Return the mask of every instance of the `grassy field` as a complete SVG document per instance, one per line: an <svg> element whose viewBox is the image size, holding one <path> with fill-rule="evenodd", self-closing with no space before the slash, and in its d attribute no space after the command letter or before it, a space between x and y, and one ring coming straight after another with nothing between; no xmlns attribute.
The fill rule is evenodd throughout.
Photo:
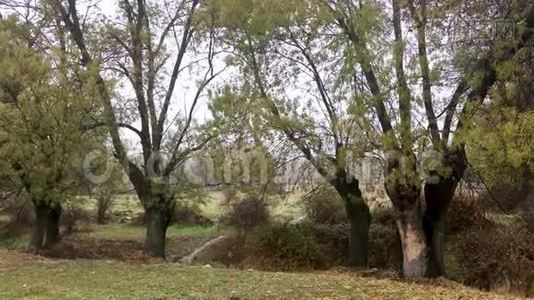
<svg viewBox="0 0 534 300"><path fill-rule="evenodd" d="M107 225L85 224L76 231L63 237L61 245L57 251L44 257L23 253L28 241L28 236L20 236L12 240L0 241L0 299L101 299L324 299L507 299L511 298L483 292L448 281L406 282L396 280L391 276L362 274L342 269L324 272L300 273L274 273L203 266L207 262L201 258L191 267L180 266L172 261L190 253L196 248L218 236L229 233L228 229L214 227L171 225L167 233L167 251L168 262L147 259L142 250L145 233L145 226L113 223ZM298 197L291 197L272 206L274 215L281 218L298 213ZM119 216L135 214L141 210L134 196L120 199L112 209ZM211 200L206 202L202 208L204 214L216 219L221 210L222 194L211 193ZM92 212L93 203L80 201L83 207Z"/></svg>
<svg viewBox="0 0 534 300"><path fill-rule="evenodd" d="M92 230L87 233L88 236L92 238L99 239L139 240L144 239L146 231L145 226L125 224L108 224L106 225L94 226ZM208 237L216 235L218 231L216 227L210 227L174 224L167 229L167 237L194 236L206 236Z"/></svg>
<svg viewBox="0 0 534 300"><path fill-rule="evenodd" d="M0 250L0 299L26 298L31 299L80 299L84 298L99 299L277 299L460 299L494 299L505 298L492 294L484 293L451 283L413 283L367 277L353 273L342 272L314 273L271 273L248 270L220 269L205 267L181 267L175 264L137 265L110 261L68 260L51 260L14 252Z"/></svg>
<svg viewBox="0 0 534 300"><path fill-rule="evenodd" d="M101 226L92 226L84 231L65 237L63 243L75 248L66 248L69 254L75 255L69 259L56 259L27 254L19 250L7 250L0 247L0 299L101 299L307 299L505 299L501 296L481 292L449 281L415 282L404 282L393 279L385 279L343 270L307 273L274 273L203 266L186 267L170 262L145 260L141 254L142 242L145 233L143 227L123 224L112 224ZM206 241L225 232L212 227L172 225L168 233L168 248L173 254L185 255Z"/></svg>

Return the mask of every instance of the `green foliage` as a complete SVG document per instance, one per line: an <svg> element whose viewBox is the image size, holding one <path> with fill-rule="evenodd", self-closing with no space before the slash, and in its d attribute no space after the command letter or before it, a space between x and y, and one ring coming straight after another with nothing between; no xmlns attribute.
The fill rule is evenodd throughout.
<svg viewBox="0 0 534 300"><path fill-rule="evenodd" d="M505 183L513 185L522 183L521 176L515 176L518 174L524 174L525 169L534 172L534 112L519 112L513 108L497 108L485 110L479 112L480 116L474 119L475 124L463 138L467 143L470 156L470 161L488 182L490 185L499 185Z"/></svg>
<svg viewBox="0 0 534 300"><path fill-rule="evenodd" d="M30 197L39 201L59 201L67 190L76 182L74 174L81 169L81 163L84 153L100 141L95 132L84 130L85 126L98 119L100 108L96 99L91 96L95 94L90 84L85 85L85 81L90 82L90 75L81 73L82 77L74 77L59 70L53 69L49 61L17 41L12 31L0 31L0 68L4 70L0 76L0 94L4 100L0 104L0 156L8 173L21 179Z"/></svg>

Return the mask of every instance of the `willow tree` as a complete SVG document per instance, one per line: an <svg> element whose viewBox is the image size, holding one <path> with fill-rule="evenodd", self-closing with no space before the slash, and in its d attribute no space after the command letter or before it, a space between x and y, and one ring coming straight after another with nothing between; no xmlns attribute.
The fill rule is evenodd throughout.
<svg viewBox="0 0 534 300"><path fill-rule="evenodd" d="M386 157L385 188L395 210L397 227L402 241L403 257L403 276L408 277L435 276L444 275L443 244L443 228L446 212L467 165L465 147L458 134L470 121L471 114L488 96L498 76L498 66L510 59L526 44L534 27L534 11L532 6L524 16L520 7L512 5L504 11L499 10L465 11L461 3L428 1L357 1L333 0L322 2L341 32L352 44L355 55L355 72L366 84L369 102L372 106L383 138L381 147ZM459 54L468 56L469 60L454 59L452 54L455 50L448 47L453 41L453 34L445 29L455 28L473 34L477 27L458 26L452 21L464 18L486 17L489 21L508 16L522 16L508 21L518 25L512 37L503 41L499 36L482 40L484 46ZM366 26L370 11L380 12L373 17L375 21L385 25L381 34L371 33ZM433 166L423 163L423 150L431 149L434 153ZM484 2L482 6L486 8L491 7L490 2ZM484 28L492 27L497 31L490 21ZM490 16L490 11L496 11L497 15ZM494 25L503 24L495 21Z"/></svg>
<svg viewBox="0 0 534 300"><path fill-rule="evenodd" d="M76 72L73 67L70 72L66 72L66 68L54 68L51 62L60 62L60 57L36 55L19 33L26 32L23 25L11 18L0 23L0 67L3 71L0 76L0 156L3 162L4 172L21 184L34 207L35 219L30 244L32 250L38 251L49 248L59 241L59 221L62 211L61 204L68 198L68 194L78 183L75 173L81 169L81 163L85 151L96 145L101 145L97 132L84 131L85 124L99 118L100 106L95 102L90 73Z"/></svg>
<svg viewBox="0 0 534 300"><path fill-rule="evenodd" d="M173 185L172 173L194 152L202 148L210 136L199 136L195 126L194 113L207 86L219 74L214 68L213 60L215 55L213 38L208 21L206 26L200 26L199 0L169 1L163 4L141 0L134 1L126 0L119 1L119 14L116 19L106 20L102 26L85 27L79 15L76 0L51 0L53 9L61 20L62 29L69 34L79 51L82 64L88 68L97 67L101 69L97 81L104 106L107 126L111 136L114 152L132 183L146 213L147 229L145 248L148 254L155 257L165 257L165 237L173 209L175 192ZM119 130L124 129L137 139L142 156L138 164L130 149L126 149L126 135ZM119 78L129 87L111 93L105 83L106 75ZM183 81L198 83L187 95L186 101L179 101L177 89L186 87ZM103 37L94 43L93 37Z"/></svg>
<svg viewBox="0 0 534 300"><path fill-rule="evenodd" d="M233 61L242 76L234 83L239 91L235 99L237 107L245 98L252 102L269 129L280 133L308 161L322 178L337 191L343 200L349 225L349 266L368 267L368 236L370 220L369 208L362 195L358 181L351 170L351 163L364 155L369 148L366 136L373 135L366 118L362 118L368 111L360 100L359 85L351 72L347 72L347 43L330 33L335 26L314 12L321 7L308 1L261 1L221 0L209 2L218 27L225 29L224 41L233 49Z"/></svg>
<svg viewBox="0 0 534 300"><path fill-rule="evenodd" d="M484 180L491 193L497 198L500 206L505 209L512 209L528 203L528 199L534 195L534 142L534 80L534 55L534 39L531 40L530 48L520 50L514 57L499 66L497 80L486 104L480 107L469 126L464 130L462 139L465 143L470 165Z"/></svg>

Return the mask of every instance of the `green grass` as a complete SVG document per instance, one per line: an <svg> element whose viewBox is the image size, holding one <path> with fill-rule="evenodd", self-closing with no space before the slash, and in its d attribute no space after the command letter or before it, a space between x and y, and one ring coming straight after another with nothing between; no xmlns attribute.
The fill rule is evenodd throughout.
<svg viewBox="0 0 534 300"><path fill-rule="evenodd" d="M248 270L222 269L195 267L180 267L174 264L154 265L132 265L115 262L91 261L24 261L25 266L0 266L0 298L5 299L25 298L36 299L46 298L51 299L110 299L228 299L233 296L243 299L426 299L477 299L499 298L495 295L483 293L454 284L443 285L410 283L391 280L370 278L351 273L271 273ZM10 257L14 255L0 250L0 262L4 256Z"/></svg>

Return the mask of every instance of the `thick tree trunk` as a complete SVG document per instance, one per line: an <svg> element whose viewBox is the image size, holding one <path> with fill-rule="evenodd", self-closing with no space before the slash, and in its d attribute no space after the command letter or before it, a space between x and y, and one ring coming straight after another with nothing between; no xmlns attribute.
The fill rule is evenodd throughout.
<svg viewBox="0 0 534 300"><path fill-rule="evenodd" d="M34 252L36 252L42 249L45 236L46 226L46 218L47 216L46 211L46 207L42 205L34 204L35 222L33 228L32 235L30 241L29 249Z"/></svg>
<svg viewBox="0 0 534 300"><path fill-rule="evenodd" d="M429 220L425 218L424 223L425 236L427 243L428 247L427 251L428 259L428 268L426 276L433 278L443 276L445 275L445 269L444 254L445 250L444 235L444 224L445 226L444 217L436 220Z"/></svg>
<svg viewBox="0 0 534 300"><path fill-rule="evenodd" d="M445 275L444 250L444 236L445 218L448 208L456 190L457 182L450 178L440 178L439 182L433 183L426 182L425 187L425 192L426 208L423 220L423 224L425 232L425 236L428 246L428 257L429 261L427 277L439 277Z"/></svg>
<svg viewBox="0 0 534 300"><path fill-rule="evenodd" d="M447 176L439 176L435 171L432 177L428 178L425 182L424 189L424 193L426 208L423 219L423 225L425 232L425 236L428 247L427 252L429 261L426 277L439 277L445 275L445 269L444 254L445 250L444 233L446 221L445 220L448 208L455 194L456 189L464 173L467 163L463 148L458 148L454 150L445 152L443 159L443 167L450 169L451 173Z"/></svg>
<svg viewBox="0 0 534 300"><path fill-rule="evenodd" d="M418 176L416 172L416 161L414 157L407 155L403 157L393 156L388 158L387 172L385 178L385 187L388 195L393 205L396 216L396 223L403 253L402 270L402 276L405 278L418 278L426 276L428 267L427 244L425 234L423 227L423 208L421 196L421 189Z"/></svg>
<svg viewBox="0 0 534 300"><path fill-rule="evenodd" d="M350 198L344 199L346 212L348 220L350 226L349 231L349 256L348 265L354 267L367 268L368 264L368 250L369 228L371 217L370 212L368 207L361 197L359 198Z"/></svg>
<svg viewBox="0 0 534 300"><path fill-rule="evenodd" d="M152 206L147 208L145 212L146 216L147 227L145 245L145 252L152 257L165 259L165 246L166 232L170 222L171 218L171 213L172 209L165 207Z"/></svg>
<svg viewBox="0 0 534 300"><path fill-rule="evenodd" d="M368 251L369 229L371 218L370 211L368 206L363 199L358 180L353 177L348 177L343 174L338 174L334 184L335 188L344 202L347 219L350 227L348 232L349 242L349 258L347 264L352 267L364 268L368 268Z"/></svg>
<svg viewBox="0 0 534 300"><path fill-rule="evenodd" d="M415 278L424 277L427 272L427 265L428 261L427 254L427 246L421 216L416 210L401 212L396 221L398 230L400 237L403 256L402 275L406 278Z"/></svg>
<svg viewBox="0 0 534 300"><path fill-rule="evenodd" d="M60 236L59 237L60 230L59 221L62 213L62 209L60 205L52 205L48 211L48 216L45 223L46 229L46 237L44 241L44 249L48 249L59 242Z"/></svg>
<svg viewBox="0 0 534 300"><path fill-rule="evenodd" d="M35 223L30 241L30 249L33 251L37 251L49 249L59 242L59 222L62 211L61 205L57 204L38 203L34 202L35 218Z"/></svg>

